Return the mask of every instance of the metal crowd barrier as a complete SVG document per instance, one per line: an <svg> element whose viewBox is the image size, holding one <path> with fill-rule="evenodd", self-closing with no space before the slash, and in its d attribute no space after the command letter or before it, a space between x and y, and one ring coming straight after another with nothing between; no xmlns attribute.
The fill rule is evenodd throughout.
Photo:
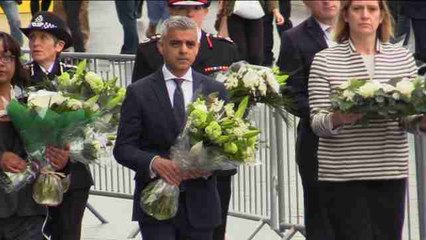
<svg viewBox="0 0 426 240"><path fill-rule="evenodd" d="M250 234L247 239L252 239L257 236L262 229L267 226L274 231L283 239L290 239L294 238L303 239L305 233L303 223L303 190L295 158L295 144L297 119L292 116L289 124L284 123L277 114L262 106L253 109L252 118L256 125L262 129L261 139L262 143L257 155L259 166L240 167L238 174L233 177L232 188L232 193L229 216L259 222ZM425 239L426 223L425 206L426 192L425 157L426 142L423 138L410 136L410 175L408 189L403 240L414 240ZM96 195L132 199L134 188L134 173L130 170L117 164L112 163L108 165L94 165L90 167L95 183L90 193ZM77 53L62 53L61 58L68 63L75 63L80 60L86 59L90 69L107 78L115 76L119 78L120 85L127 86L130 82L134 61L134 55L116 55ZM106 220L91 206L87 206L104 224ZM130 234L129 238L133 238L138 234L136 230ZM111 154L111 161L115 162Z"/></svg>

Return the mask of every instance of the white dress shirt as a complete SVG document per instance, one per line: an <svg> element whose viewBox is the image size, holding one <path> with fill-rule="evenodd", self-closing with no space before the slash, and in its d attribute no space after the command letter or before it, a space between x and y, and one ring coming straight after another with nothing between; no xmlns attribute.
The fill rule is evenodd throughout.
<svg viewBox="0 0 426 240"><path fill-rule="evenodd" d="M163 75L165 80L170 102L173 108L174 93L177 85L176 84L174 80L175 79L181 79L185 80L182 83L181 87L184 98L184 103L185 107L190 103L191 103L193 95L193 83L192 68L189 69L182 77L178 77L176 76L167 69L166 65L163 65L162 70Z"/></svg>
<svg viewBox="0 0 426 240"><path fill-rule="evenodd" d="M39 65L40 68L46 75L50 73L52 70L55 64L55 62L47 69L46 69L41 65Z"/></svg>
<svg viewBox="0 0 426 240"><path fill-rule="evenodd" d="M324 39L326 40L328 47L332 47L336 45L338 44L333 40L332 33L331 28L332 30L332 26L330 25L325 24L317 20L316 20L320 26L324 34Z"/></svg>

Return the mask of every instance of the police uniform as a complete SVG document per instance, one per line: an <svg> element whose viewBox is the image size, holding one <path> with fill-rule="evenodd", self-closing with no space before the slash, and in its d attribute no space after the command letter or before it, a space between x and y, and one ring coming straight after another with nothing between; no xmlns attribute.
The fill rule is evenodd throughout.
<svg viewBox="0 0 426 240"><path fill-rule="evenodd" d="M71 179L69 190L64 194L62 204L56 207L49 207L49 214L50 218L45 229L47 234L51 236L51 240L79 240L81 232L81 225L84 212L89 194L89 189L93 184L93 180L90 172L87 166L78 162L74 163L69 161L66 167L62 171L70 175ZM71 46L71 37L65 29L65 25L61 19L51 13L45 12L41 12L34 16L28 28L21 28L21 31L28 37L32 31L36 30L48 32L59 39L65 42L65 48ZM48 79L53 80L57 76L61 75L62 73L71 69L75 69L75 66L64 64L57 58L50 70L43 70L41 66L35 62L28 62L25 66L30 75L31 85L36 85Z"/></svg>
<svg viewBox="0 0 426 240"><path fill-rule="evenodd" d="M200 48L197 56L192 66L194 70L207 75L211 75L228 70L228 67L233 63L239 61L237 46L228 38L210 34L203 31L201 33ZM156 35L147 41L139 44L132 76L132 83L137 81L155 72L163 66L163 58L158 49L157 46L160 36ZM225 235L227 217L231 193L231 177L236 174L236 170L230 170L228 171L221 171L217 173L217 188L221 202L222 212L222 224L215 229L213 239L216 240L223 240Z"/></svg>
<svg viewBox="0 0 426 240"><path fill-rule="evenodd" d="M192 65L193 69L206 75L211 75L218 72L227 70L232 63L238 61L238 51L236 45L228 38L221 37L216 35L212 35L203 31L202 31L201 35L199 52L196 59ZM153 73L162 67L163 63L163 59L157 47L157 44L160 38L160 35L156 35L145 42L139 44L132 76L132 83Z"/></svg>

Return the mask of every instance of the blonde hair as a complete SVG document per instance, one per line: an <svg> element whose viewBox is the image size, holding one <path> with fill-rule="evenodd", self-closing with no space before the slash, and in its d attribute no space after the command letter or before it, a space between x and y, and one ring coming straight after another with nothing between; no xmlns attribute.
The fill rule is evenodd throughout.
<svg viewBox="0 0 426 240"><path fill-rule="evenodd" d="M389 8L387 5L386 0L376 0L378 1L381 14L382 18L383 18L382 23L379 24L377 31L377 36L381 42L388 42L393 36L393 19L390 12ZM341 7L336 25L335 35L334 37L337 43L341 43L349 39L350 35L350 29L349 24L345 21L345 17L352 3L352 0L341 0Z"/></svg>

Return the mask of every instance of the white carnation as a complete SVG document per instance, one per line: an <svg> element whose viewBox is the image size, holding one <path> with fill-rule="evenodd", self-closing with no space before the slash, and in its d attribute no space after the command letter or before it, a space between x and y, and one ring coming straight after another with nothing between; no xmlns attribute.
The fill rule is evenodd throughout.
<svg viewBox="0 0 426 240"><path fill-rule="evenodd" d="M363 97L367 98L370 97L374 97L375 92L381 88L381 85L377 84L379 83L368 81L370 82L367 82L362 86L358 89L358 93Z"/></svg>
<svg viewBox="0 0 426 240"><path fill-rule="evenodd" d="M402 80L396 84L396 90L400 92L403 95L409 98L414 90L415 88L413 82L406 79L405 79L403 80Z"/></svg>

